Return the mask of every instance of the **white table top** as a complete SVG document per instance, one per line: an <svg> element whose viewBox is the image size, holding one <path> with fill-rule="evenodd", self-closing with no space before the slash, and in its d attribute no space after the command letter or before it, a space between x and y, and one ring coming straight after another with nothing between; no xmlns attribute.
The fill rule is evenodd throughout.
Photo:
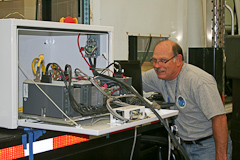
<svg viewBox="0 0 240 160"><path fill-rule="evenodd" d="M18 124L19 126L36 128L39 129L50 130L66 132L76 133L96 136L103 135L109 133L114 132L125 129L153 122L158 120L158 118L149 110L151 109L145 109L146 114L149 117L141 120L132 121L128 123L121 124L115 125L117 124L110 124L110 117L109 115L101 117L97 119L90 119L78 122L82 126L78 127L74 126L69 126L58 124L53 124L41 122L33 122L26 119L20 119L18 120ZM162 109L157 111L159 114L163 119L175 116L178 114L178 110L172 110Z"/></svg>

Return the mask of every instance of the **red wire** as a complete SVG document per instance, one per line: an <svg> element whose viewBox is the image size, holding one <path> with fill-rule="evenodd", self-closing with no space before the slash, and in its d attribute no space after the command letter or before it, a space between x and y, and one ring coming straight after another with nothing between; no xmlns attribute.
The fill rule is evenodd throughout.
<svg viewBox="0 0 240 160"><path fill-rule="evenodd" d="M77 79L82 80L89 80L86 78L82 78L81 76L77 76Z"/></svg>
<svg viewBox="0 0 240 160"><path fill-rule="evenodd" d="M127 77L125 75L124 77L122 73L122 77L125 78L125 83L127 83Z"/></svg>
<svg viewBox="0 0 240 160"><path fill-rule="evenodd" d="M55 69L53 69L53 73L51 77L53 77L55 73Z"/></svg>
<svg viewBox="0 0 240 160"><path fill-rule="evenodd" d="M65 77L68 82L69 78L69 77L67 76Z"/></svg>
<svg viewBox="0 0 240 160"><path fill-rule="evenodd" d="M113 71L109 70L109 71L113 73L114 76L115 74Z"/></svg>
<svg viewBox="0 0 240 160"><path fill-rule="evenodd" d="M115 89L113 87L113 92L110 94L112 94L117 91L121 90L121 88Z"/></svg>
<svg viewBox="0 0 240 160"><path fill-rule="evenodd" d="M80 47L79 40L80 34L78 34L78 36L77 41L79 50L82 56L90 68L91 68L91 66L84 56L82 52L83 49Z"/></svg>

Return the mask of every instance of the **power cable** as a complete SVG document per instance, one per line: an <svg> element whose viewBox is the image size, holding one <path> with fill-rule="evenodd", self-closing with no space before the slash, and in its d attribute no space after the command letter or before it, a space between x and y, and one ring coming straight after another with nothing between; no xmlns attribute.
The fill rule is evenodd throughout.
<svg viewBox="0 0 240 160"><path fill-rule="evenodd" d="M153 112L163 125L169 134L171 138L178 148L183 155L186 160L190 160L185 150L181 145L182 144L179 144L174 135L169 128L166 123L150 104L137 92L131 88L131 87L119 80L112 77L107 76L102 74L98 74L98 75L103 77L109 79L113 80L121 84L127 88L133 92L131 93L133 93Z"/></svg>
<svg viewBox="0 0 240 160"><path fill-rule="evenodd" d="M69 117L68 116L68 115L64 113L58 105L45 93L47 92L44 92L41 88L30 76L19 62L18 61L19 65L19 66L21 69L25 74L28 78L29 79L33 82L40 91L51 101L49 102L53 102L52 103L62 114L74 124L75 124L76 127L81 127L80 124L78 124Z"/></svg>
<svg viewBox="0 0 240 160"><path fill-rule="evenodd" d="M133 155L136 143L137 133L137 127L135 127L134 136L133 144L130 157L130 160L132 160Z"/></svg>

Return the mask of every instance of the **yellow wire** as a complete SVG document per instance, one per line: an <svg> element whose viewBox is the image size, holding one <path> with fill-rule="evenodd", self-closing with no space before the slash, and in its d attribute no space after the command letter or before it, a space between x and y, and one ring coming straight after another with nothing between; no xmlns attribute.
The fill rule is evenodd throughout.
<svg viewBox="0 0 240 160"><path fill-rule="evenodd" d="M40 67L40 65L44 59L44 55L40 54L39 57L38 65L36 66Z"/></svg>
<svg viewBox="0 0 240 160"><path fill-rule="evenodd" d="M23 19L26 19L23 15L18 12L12 12L14 13L9 13L8 15L3 18L4 19L10 16L11 15L16 14L20 15Z"/></svg>
<svg viewBox="0 0 240 160"><path fill-rule="evenodd" d="M39 58L35 58L32 62L32 69L35 75L36 73L36 71L34 65L35 65L35 61L38 60L39 62ZM42 60L41 63L43 75L45 75L46 69L44 64Z"/></svg>
<svg viewBox="0 0 240 160"><path fill-rule="evenodd" d="M46 69L44 64L42 60L42 64L41 62L42 66L42 70L44 76L45 75Z"/></svg>
<svg viewBox="0 0 240 160"><path fill-rule="evenodd" d="M34 73L35 75L36 73L36 71L34 65L36 60L39 60L39 58L35 58L32 62L32 69Z"/></svg>

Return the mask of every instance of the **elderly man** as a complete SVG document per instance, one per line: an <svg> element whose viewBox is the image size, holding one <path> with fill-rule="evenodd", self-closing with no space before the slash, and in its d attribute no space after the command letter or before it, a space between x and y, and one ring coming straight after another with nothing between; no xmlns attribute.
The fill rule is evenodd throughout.
<svg viewBox="0 0 240 160"><path fill-rule="evenodd" d="M231 159L232 146L230 137L228 135L227 120L225 110L220 97L215 79L208 73L193 65L184 63L183 58L184 60L181 47L176 43L169 40L158 43L154 50L152 61L154 69L148 71L143 74L143 87L144 91L155 91L162 94L165 101L175 103L175 109L179 109L179 114L175 122L177 126L182 143L190 159L195 160L215 160L213 159L222 160Z"/></svg>

